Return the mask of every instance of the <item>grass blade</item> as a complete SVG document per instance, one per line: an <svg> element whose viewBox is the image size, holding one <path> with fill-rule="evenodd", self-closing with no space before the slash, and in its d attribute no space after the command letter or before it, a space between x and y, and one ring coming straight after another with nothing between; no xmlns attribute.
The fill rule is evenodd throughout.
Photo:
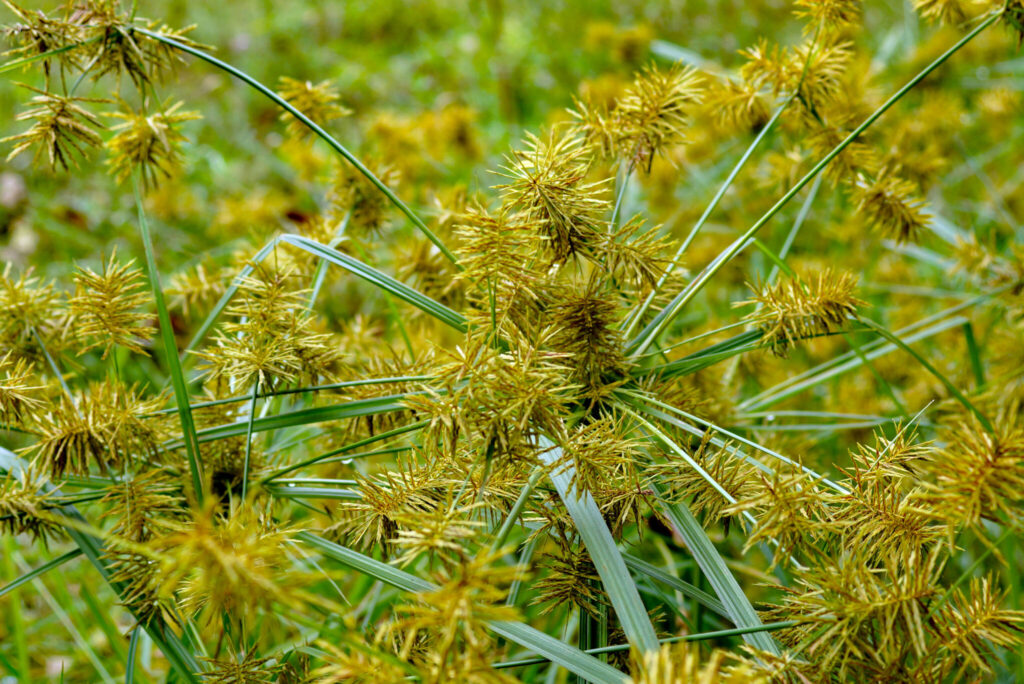
<svg viewBox="0 0 1024 684"><path fill-rule="evenodd" d="M546 449L541 456L541 461L552 468L549 477L573 520L600 577L627 639L640 651L652 651L658 649L657 637L631 575L595 501L588 491L578 491L573 481L575 469L571 464L566 467L555 466L562 460L562 450L546 439L541 437L541 446Z"/></svg>
<svg viewBox="0 0 1024 684"><path fill-rule="evenodd" d="M379 190L453 263L457 263L457 259L444 244L409 207L357 158L346 148L317 124L274 91L243 71L212 56L203 51L162 34L139 27L135 27L135 32L173 47L181 51L194 56L228 73L251 86L301 122L349 162Z"/></svg>
<svg viewBox="0 0 1024 684"><path fill-rule="evenodd" d="M913 357L930 373L941 382L955 399L977 418L979 422L989 434L994 433L994 427L985 415L967 399L965 395L943 374L926 359L904 341L882 326L866 318L859 317L859 320L883 337L899 347Z"/></svg>
<svg viewBox="0 0 1024 684"><path fill-rule="evenodd" d="M686 506L667 502L658 490L656 482L649 485L661 503L664 511L684 541L727 611L732 622L739 628L756 629L763 626L754 608L708 537L705 531ZM780 653L778 646L769 635L757 631L752 631L744 634L744 640L753 647L776 655Z"/></svg>
<svg viewBox="0 0 1024 684"><path fill-rule="evenodd" d="M625 684L627 677L616 669L579 650L524 624L505 621L491 621L489 626L495 633L536 653L597 684ZM307 532L300 532L297 538L315 548L325 556L398 589L413 593L423 593L438 590L437 586L433 583Z"/></svg>
<svg viewBox="0 0 1024 684"><path fill-rule="evenodd" d="M759 632L767 632L790 628L799 625L799 621L792 620L763 624L757 627L738 628L691 634L663 639L659 643L694 642L719 639L734 636L739 636ZM545 659L531 658L512 661L508 661L491 665L496 669L505 669L545 663ZM625 651L631 647L627 644L622 644L592 649L585 651L590 654L604 654Z"/></svg>
<svg viewBox="0 0 1024 684"><path fill-rule="evenodd" d="M349 401L335 405L315 407L261 417L252 421L252 432L256 432L294 427L402 410L407 408L402 401L415 393L411 393ZM236 422L202 429L195 433L200 443L248 434L250 420L244 419ZM167 447L172 449L182 447L182 442L178 440L169 443Z"/></svg>
<svg viewBox="0 0 1024 684"><path fill-rule="evenodd" d="M623 558L627 566L633 570L665 584L713 611L720 616L730 619L729 614L724 605L712 595L689 583L679 579L665 571L637 557L627 554L623 554Z"/></svg>
<svg viewBox="0 0 1024 684"><path fill-rule="evenodd" d="M460 332L466 332L466 318L444 305L352 257L306 237L294 235L286 235L281 237L281 242L290 244L341 267L432 316Z"/></svg>
<svg viewBox="0 0 1024 684"><path fill-rule="evenodd" d="M29 572L22 575L2 588L0 588L0 598L13 591L22 585L27 583L51 570L83 554L82 550L76 548L62 555L43 564Z"/></svg>
<svg viewBox="0 0 1024 684"><path fill-rule="evenodd" d="M166 304L155 259L151 237L137 178L135 178L135 196L138 212L140 230L144 247L151 286L158 314L161 338L172 383L174 396L182 429L183 442L189 467L193 489L199 504L203 502L203 478L198 441L190 405L190 400L178 353L172 325Z"/></svg>

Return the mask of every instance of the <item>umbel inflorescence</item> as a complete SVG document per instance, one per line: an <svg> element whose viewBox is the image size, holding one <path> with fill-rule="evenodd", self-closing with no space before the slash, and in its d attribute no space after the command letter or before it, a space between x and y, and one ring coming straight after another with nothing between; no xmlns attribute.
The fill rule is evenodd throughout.
<svg viewBox="0 0 1024 684"><path fill-rule="evenodd" d="M1012 676L1024 662L1015 543L1024 489L1021 332L1024 255L1015 244L1013 173L991 164L969 202L992 207L977 231L949 220L962 187L943 182L973 145L1021 134L1020 95L995 88L968 102L940 76L961 61L976 66L1013 56L1024 24L1020 2L913 2L922 20L945 24L908 64L878 65L862 29L874 11L853 0L797 0L792 45L760 38L727 63L622 65L632 75L587 83L566 113L495 159L492 188L470 190L442 174L440 157L476 165L483 145L474 110L453 103L414 117L367 112L329 79L279 77L277 93L187 37L112 0L76 0L45 13L10 4L9 59L25 69L25 105L7 142L11 163L32 164L76 187L102 149L115 194L131 196L133 237L62 269L5 266L0 288L0 526L11 558L64 555L42 570L103 583L126 644L109 621L101 630L112 655L84 664L198 682L466 682L545 681L642 682L973 681ZM201 117L175 95L172 69L200 69L199 60L252 86L275 106L277 154L312 198L301 212L267 186L216 199L199 238L225 245L181 258L159 240L181 220ZM27 682L44 670L28 653L50 653L38 635L7 668ZM620 59L653 48L645 30L616 37ZM353 153L332 132L366 133L365 148Z"/></svg>

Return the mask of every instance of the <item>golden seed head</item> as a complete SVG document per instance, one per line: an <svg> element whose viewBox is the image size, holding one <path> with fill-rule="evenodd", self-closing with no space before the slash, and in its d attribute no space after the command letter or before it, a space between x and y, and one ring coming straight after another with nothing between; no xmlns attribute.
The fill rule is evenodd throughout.
<svg viewBox="0 0 1024 684"><path fill-rule="evenodd" d="M753 298L737 305L755 304L759 307L746 317L763 331L763 343L779 355L784 354L796 341L834 332L842 327L849 318L855 316L858 308L867 304L855 296L856 278L853 274L826 269L807 279L782 278L777 284L754 288L757 293Z"/></svg>
<svg viewBox="0 0 1024 684"><path fill-rule="evenodd" d="M107 114L124 122L111 128L118 133L106 143L111 155L107 163L118 182L123 182L130 178L134 172L138 172L143 188L154 188L162 178L170 178L180 170L183 161L180 146L188 139L178 130L181 123L202 118L196 111L179 112L184 102L178 102L169 106L165 106L151 114L143 110L136 111L125 105L126 111Z"/></svg>
<svg viewBox="0 0 1024 684"><path fill-rule="evenodd" d="M141 270L133 267L134 260L124 263L118 263L115 248L99 273L84 267L77 267L74 277L75 289L69 300L69 319L67 332L85 343L81 352L100 346L104 349L103 358L107 357L114 346L122 346L137 353L146 353L144 343L152 337L155 331L149 324L151 315L138 310L150 301Z"/></svg>
<svg viewBox="0 0 1024 684"><path fill-rule="evenodd" d="M328 79L315 84L310 81L303 81L281 76L278 87L281 96L315 123L322 126L335 119L350 115L352 111L339 104L341 98ZM304 124L287 111L280 115L280 120L286 122L288 135L297 139L307 139L314 133Z"/></svg>

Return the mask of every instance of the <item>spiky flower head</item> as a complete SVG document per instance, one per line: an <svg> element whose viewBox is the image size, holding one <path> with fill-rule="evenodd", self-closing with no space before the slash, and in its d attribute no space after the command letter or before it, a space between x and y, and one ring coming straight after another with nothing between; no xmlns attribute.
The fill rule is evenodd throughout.
<svg viewBox="0 0 1024 684"><path fill-rule="evenodd" d="M40 438L31 448L42 463L48 464L54 477L60 477L66 472L85 476L95 464L102 470L140 459L156 459L161 449L161 444L166 436L159 421L147 417L162 407L163 401L160 397L143 397L136 388L130 388L115 380L101 383L91 383L87 391L72 399L64 397L51 405L51 409L38 417L36 427Z"/></svg>
<svg viewBox="0 0 1024 684"><path fill-rule="evenodd" d="M188 140L179 129L181 123L202 118L196 111L179 111L184 103L178 102L169 106L163 106L153 113L149 113L144 110L135 110L124 104L126 111L108 114L124 122L111 128L118 133L106 143L111 155L107 163L118 182L123 182L131 177L134 172L138 172L142 185L148 189L156 186L161 179L172 177L182 166L181 144Z"/></svg>
<svg viewBox="0 0 1024 684"><path fill-rule="evenodd" d="M348 543L363 549L381 548L387 555L394 547L394 543L398 535L400 520L415 521L417 517L426 515L438 507L437 495L434 489L438 483L434 472L429 467L415 468L407 465L386 470L374 476L357 475L358 490L362 493L360 499L342 502L337 513L338 521L327 530L333 535L338 535Z"/></svg>
<svg viewBox="0 0 1024 684"><path fill-rule="evenodd" d="M234 319L224 325L213 346L195 353L203 360L208 382L223 383L249 388L256 384L265 389L300 379L307 379L314 385L322 379L333 377L333 369L340 353L330 342L330 334L317 331L315 319L309 309L309 290L300 287L301 277L292 266L275 267L262 263L255 266L251 275L236 280L239 294L225 312Z"/></svg>
<svg viewBox="0 0 1024 684"><path fill-rule="evenodd" d="M23 425L32 419L33 415L45 405L40 392L46 388L36 383L31 363L24 358L12 358L12 352L8 351L0 360L0 413L3 417L1 422L11 425Z"/></svg>
<svg viewBox="0 0 1024 684"><path fill-rule="evenodd" d="M665 255L670 242L667 236L661 236L660 226L648 227L642 218L633 217L613 233L607 233L598 250L601 262L605 270L617 280L629 284L639 292L653 289L665 272L669 262Z"/></svg>
<svg viewBox="0 0 1024 684"><path fill-rule="evenodd" d="M866 303L855 296L856 279L853 274L845 272L838 273L827 267L810 278L801 279L785 278L773 285L769 284L755 289L757 295L742 304L758 304L758 309L747 316L747 320L751 321L762 330L764 344L782 356L796 341L837 330Z"/></svg>
<svg viewBox="0 0 1024 684"><path fill-rule="evenodd" d="M531 461L535 459L538 434L560 436L564 430L564 419L574 386L564 376L564 354L544 350L552 337L549 330L534 341L518 339L508 351L498 351L481 339L470 339L465 349L458 350L451 362L442 367L439 377L447 391L446 398L433 396L410 402L411 406L437 418L435 424L442 434L449 431L473 445L479 456L502 463ZM454 417L448 409L453 405L457 406ZM448 410L447 416L438 414Z"/></svg>
<svg viewBox="0 0 1024 684"><path fill-rule="evenodd" d="M339 104L340 96L332 86L331 81L325 80L315 84L310 81L304 81L281 76L278 87L281 96L310 119L321 126L335 119L350 115L352 111ZM312 131L304 124L289 113L284 111L279 118L286 123L288 136L298 139L306 139L312 135Z"/></svg>
<svg viewBox="0 0 1024 684"><path fill-rule="evenodd" d="M930 223L930 217L926 211L925 202L915 196L916 188L912 183L884 171L871 180L860 178L853 186L853 196L858 210L870 226L885 236L900 242L915 241L919 235Z"/></svg>
<svg viewBox="0 0 1024 684"><path fill-rule="evenodd" d="M71 166L78 167L77 157L86 157L88 148L99 147L103 142L94 129L101 129L102 125L97 117L80 104L102 102L102 100L62 96L37 89L31 86L22 86L37 93L30 101L34 107L18 114L15 121L33 121L32 125L26 132L4 138L0 142L15 144L7 158L7 162L28 149L35 147L35 162L45 151L51 170L62 169L67 172Z"/></svg>
<svg viewBox="0 0 1024 684"><path fill-rule="evenodd" d="M336 221L346 221L346 232L360 236L374 236L379 234L387 221L392 207L387 197L362 173L349 163L342 163L338 169L328 198L331 205L331 218ZM393 187L399 182L399 173L394 167L376 164L371 164L371 169L380 181L389 187Z"/></svg>
<svg viewBox="0 0 1024 684"><path fill-rule="evenodd" d="M963 23L968 18L968 3L963 0L914 0L914 7L923 17L932 21L938 21L945 24L957 25Z"/></svg>
<svg viewBox="0 0 1024 684"><path fill-rule="evenodd" d="M183 517L186 509L180 486L172 481L162 471L154 470L125 479L110 486L100 502L110 507L100 517L115 520L111 533L135 542L144 542L173 530L175 523Z"/></svg>
<svg viewBox="0 0 1024 684"><path fill-rule="evenodd" d="M925 483L926 488L921 497L930 507L956 527L962 525L978 527L983 520L1018 520L1020 516L1020 504L1024 490L1024 430L1014 426L1013 421L1008 420L997 426L995 433L986 432L975 420L957 424L948 434L948 440L944 447L930 451L922 464L922 470L929 476Z"/></svg>
<svg viewBox="0 0 1024 684"><path fill-rule="evenodd" d="M277 525L267 512L248 502L243 505L237 504L225 511L213 502L194 514L192 520L180 525L172 534L155 539L150 544L161 558L161 583L163 596L176 597L186 615L203 611L208 619L220 620L225 616L251 624L256 615L277 603L294 605L305 600L303 587L306 583L304 572L295 566L288 554L287 544L294 538L296 530Z"/></svg>
<svg viewBox="0 0 1024 684"><path fill-rule="evenodd" d="M454 490L450 486L445 495L440 497L428 511L417 513L401 513L395 518L399 526L394 541L395 546L403 551L403 555L398 559L401 564L409 564L426 555L450 567L466 560L471 554L471 544L484 524L482 520L473 520L471 515L482 506L478 504L458 505Z"/></svg>
<svg viewBox="0 0 1024 684"><path fill-rule="evenodd" d="M921 681L910 673L916 660L928 654L932 625L926 618L929 606L941 592L940 578L944 560L940 549L936 547L931 553L916 556L907 564L887 557L880 563L867 563L853 550L841 557L829 559L823 564L799 572L796 587L786 588L782 603L771 615L784 619L795 618L803 623L784 637L788 643L803 643L803 655L816 666L817 680L859 681L884 680L893 675L902 681Z"/></svg>
<svg viewBox="0 0 1024 684"><path fill-rule="evenodd" d="M744 460L734 447L727 443L720 445L712 444L713 434L709 431L701 439L691 455L692 460L697 463L717 486L712 486L707 477L674 452L666 452L664 461L650 465L644 472L665 490L668 500L685 505L708 524L722 522L727 531L739 512L728 512L731 503L722 494L719 487L737 501L749 501L760 491L761 480L755 467Z"/></svg>
<svg viewBox="0 0 1024 684"><path fill-rule="evenodd" d="M176 65L184 61L184 55L173 47L136 31L136 20L132 8L122 9L120 0L85 0L72 4L68 19L82 28L83 35L99 39L83 46L83 61L88 64L95 80L109 73L119 78L125 74L141 93L153 81L160 78ZM139 23L151 30L190 47L204 47L190 39L187 35L195 26L177 29L140 19Z"/></svg>
<svg viewBox="0 0 1024 684"><path fill-rule="evenodd" d="M15 56L21 58L43 55L67 46L79 40L81 35L81 27L75 22L63 17L50 16L40 10L20 7L10 0L4 0L4 5L16 15L20 22L3 26L3 34L18 46L5 52L5 56ZM77 50L67 50L54 55L43 62L44 72L48 79L51 73L51 60L55 60L63 67L76 66L81 61Z"/></svg>
<svg viewBox="0 0 1024 684"><path fill-rule="evenodd" d="M796 9L795 14L799 17L809 19L808 24L805 28L805 32L822 31L835 31L853 25L859 19L861 8L861 0L795 0Z"/></svg>
<svg viewBox="0 0 1024 684"><path fill-rule="evenodd" d="M5 472L0 481L0 531L11 535L26 534L45 544L49 541L61 538L65 535L64 529L60 522L58 496L55 490L47 491L43 466L34 461L26 467L21 467L15 472Z"/></svg>
<svg viewBox="0 0 1024 684"><path fill-rule="evenodd" d="M191 316L194 310L213 305L225 292L230 282L232 269L226 268L219 268L201 263L185 272L175 274L165 291L168 296L172 298L173 303L182 310L185 316Z"/></svg>
<svg viewBox="0 0 1024 684"><path fill-rule="evenodd" d="M767 684L771 679L765 672L759 671L749 664L741 663L727 665L727 652L716 649L705 662L701 662L700 653L696 648L684 642L662 644L659 650L640 653L635 651L631 653L632 677L628 680L628 684L676 684L684 682L699 682L703 684Z"/></svg>
<svg viewBox="0 0 1024 684"><path fill-rule="evenodd" d="M744 80L736 81L724 78L710 81L706 89L702 103L702 110L711 117L719 129L729 132L758 130L769 121L771 114L769 104L763 96L759 85Z"/></svg>
<svg viewBox="0 0 1024 684"><path fill-rule="evenodd" d="M391 655L368 647L362 634L356 633L348 640L336 644L335 639L316 642L316 646L324 653L321 657L324 664L311 672L309 681L318 684L402 684L407 681L409 674L409 666L401 667ZM358 644L353 647L348 644Z"/></svg>
<svg viewBox="0 0 1024 684"><path fill-rule="evenodd" d="M749 549L759 542L771 541L777 544L772 565L789 562L793 553L813 547L814 540L821 537L829 514L812 475L793 467L788 473L777 470L769 477L762 474L760 486L757 491L747 498L725 509L725 514L734 515L753 510L756 523L748 535L745 548Z"/></svg>
<svg viewBox="0 0 1024 684"><path fill-rule="evenodd" d="M418 602L398 607L399 617L388 629L391 633L401 635L403 645L399 655L407 659L422 633L430 636L424 665L441 675L430 681L473 681L448 671L453 667L458 671L490 669L484 657L495 648L488 630L488 622L518 619L518 609L504 604L510 584L523 576L523 568L498 563L501 554L484 551L474 557L465 559L456 566L438 577L440 584L436 589L416 595Z"/></svg>
<svg viewBox="0 0 1024 684"><path fill-rule="evenodd" d="M792 49L780 47L762 39L758 44L740 52L748 59L741 69L741 74L744 80L759 87L769 87L774 94L786 93L795 94L807 112L815 113L834 100L842 90L842 80L853 55L852 44L845 42L820 43L811 39Z"/></svg>
<svg viewBox="0 0 1024 684"><path fill-rule="evenodd" d="M649 169L655 155L664 155L671 147L684 141L684 132L689 116L689 108L700 101L703 89L703 78L693 67L684 67L677 64L664 71L651 65L644 68L617 103L615 115L619 128L618 145L623 158L637 167Z"/></svg>
<svg viewBox="0 0 1024 684"><path fill-rule="evenodd" d="M540 562L546 573L532 585L536 595L532 603L542 606L540 614L547 614L561 607L577 608L596 618L610 607L610 600L604 592L599 577L590 557L585 551L571 548L560 548L556 554L546 555Z"/></svg>
<svg viewBox="0 0 1024 684"><path fill-rule="evenodd" d="M274 684L281 681L280 677L286 665L279 661L271 662L275 659L269 656L261 658L258 653L258 645L253 645L248 651L235 654L229 654L223 658L201 658L208 664L208 668L202 674L202 681L206 684Z"/></svg>
<svg viewBox="0 0 1024 684"><path fill-rule="evenodd" d="M143 344L153 336L154 330L149 324L151 316L138 310L149 301L141 269L133 268L134 260L119 264L115 248L99 273L84 267L77 267L74 277L75 291L69 300L70 324L69 333L86 342L82 351L97 347L104 347L103 359L107 357L114 346L121 346L138 353L147 353Z"/></svg>
<svg viewBox="0 0 1024 684"><path fill-rule="evenodd" d="M583 398L593 404L602 401L616 385L622 383L627 365L621 333L617 326L619 315L617 303L609 293L603 291L599 281L595 279L585 286L564 292L550 310L550 319L556 332L552 339L553 348L567 355L573 383L581 385Z"/></svg>
<svg viewBox="0 0 1024 684"><path fill-rule="evenodd" d="M1007 592L999 592L993 577L971 578L968 590L957 588L951 594L950 599L941 606L937 621L941 626L937 647L936 666L931 671L958 681L979 674L992 675L993 663L997 661L996 649L1012 648L1024 641L1024 612L1003 608Z"/></svg>
<svg viewBox="0 0 1024 684"><path fill-rule="evenodd" d="M601 234L602 216L609 206L606 198L607 180L587 181L591 163L591 154L579 138L572 136L557 136L553 133L545 140L528 133L524 148L507 157L503 173L511 182L499 187L506 207L521 212L524 221L535 223L554 262L560 263L577 254L587 255Z"/></svg>

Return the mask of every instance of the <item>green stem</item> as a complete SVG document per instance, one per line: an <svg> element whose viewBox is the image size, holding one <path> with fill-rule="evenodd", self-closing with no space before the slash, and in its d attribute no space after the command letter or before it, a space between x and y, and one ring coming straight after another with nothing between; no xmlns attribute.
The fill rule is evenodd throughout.
<svg viewBox="0 0 1024 684"><path fill-rule="evenodd" d="M794 98L790 97L778 108L769 121L761 130L735 165L679 248L654 287L638 310L632 314L624 331L624 336L631 334L636 325L644 315L660 289L665 283L678 263L680 259L712 214L740 172L745 166L761 143L776 126L781 116Z"/></svg>
<svg viewBox="0 0 1024 684"><path fill-rule="evenodd" d="M0 74L47 59L54 56L97 42L103 38L103 35L98 35L89 39L73 44L60 47L43 53L14 60L0 65Z"/></svg>
<svg viewBox="0 0 1024 684"><path fill-rule="evenodd" d="M668 326L681 311L724 265L731 261L747 244L749 239L759 231L834 159L878 119L917 85L970 41L999 19L1001 11L991 15L909 81L851 132L848 136L823 158L750 228L736 240L677 295L639 334L628 346L634 355L642 354Z"/></svg>
<svg viewBox="0 0 1024 684"><path fill-rule="evenodd" d="M160 331L176 404L182 429L182 435L193 486L198 503L202 504L204 496L202 471L199 444L192 415L187 387L182 370L170 316L167 308L157 267L147 218L144 209L137 175L134 179L134 189L139 221L140 231L148 267L152 291L156 305L160 327Z"/></svg>
<svg viewBox="0 0 1024 684"><path fill-rule="evenodd" d="M880 325L868 319L860 317L860 321L912 356L930 373L943 384L953 397L971 413L975 416L983 428L990 434L994 434L994 427L985 415L967 399L965 395L947 378L932 365L929 361L898 337Z"/></svg>
<svg viewBox="0 0 1024 684"><path fill-rule="evenodd" d="M254 383L249 410L249 417L246 440L246 446L242 478L242 483L241 496L244 502L246 498L248 489L248 479L250 466L253 430L253 426L255 418L256 403L259 395L259 381L258 377Z"/></svg>
<svg viewBox="0 0 1024 684"><path fill-rule="evenodd" d="M498 551L504 546L507 539L530 495L545 472L543 467L537 465L531 474L527 482L496 535L491 547L493 551Z"/></svg>
<svg viewBox="0 0 1024 684"><path fill-rule="evenodd" d="M134 31L198 58L228 73L249 85L272 101L297 119L349 162L379 190L454 264L458 265L456 257L444 244L406 204L354 155L345 147L316 123L271 89L243 71L200 50L157 32L135 27Z"/></svg>
<svg viewBox="0 0 1024 684"><path fill-rule="evenodd" d="M795 627L801 623L796 620L790 620L748 627L736 628L660 639L658 643L694 642L718 639L733 636L740 636L752 633L773 631ZM505 669L545 663L549 661L544 658L531 658L494 664L490 667L497 669ZM583 652L594 655L626 651L631 648L631 644L620 644L601 648L589 649Z"/></svg>

